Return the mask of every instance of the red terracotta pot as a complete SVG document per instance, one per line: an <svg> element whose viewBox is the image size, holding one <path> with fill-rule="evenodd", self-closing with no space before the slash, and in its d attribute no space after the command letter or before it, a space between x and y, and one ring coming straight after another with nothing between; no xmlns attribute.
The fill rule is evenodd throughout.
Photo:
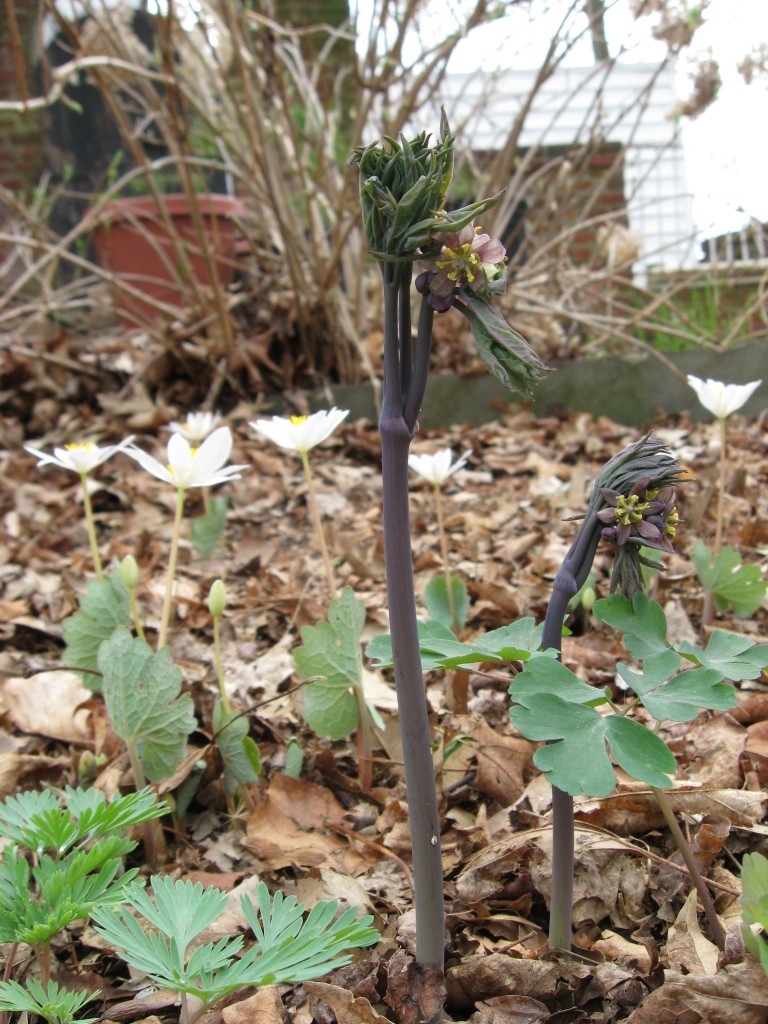
<svg viewBox="0 0 768 1024"><path fill-rule="evenodd" d="M169 318L173 314L158 309L138 296L128 292L122 285L127 284L148 296L178 309L197 304L195 287L190 278L203 287L211 285L211 265L219 282L226 287L231 283L235 268L235 255L239 232L236 220L246 212L241 202L232 196L213 194L196 196L206 233L206 240L212 259L210 264L203 256L187 196L182 194L169 194L161 196L164 209L172 224L173 234L168 229L152 196L124 198L105 205L93 234L93 241L100 264L115 275L112 284L116 313L119 320L129 326L146 325Z"/></svg>

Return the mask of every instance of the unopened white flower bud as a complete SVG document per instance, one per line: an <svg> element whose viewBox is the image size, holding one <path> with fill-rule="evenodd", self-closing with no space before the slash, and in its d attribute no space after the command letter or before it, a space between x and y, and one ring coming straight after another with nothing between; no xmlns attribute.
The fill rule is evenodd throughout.
<svg viewBox="0 0 768 1024"><path fill-rule="evenodd" d="M214 619L221 617L226 607L226 593L224 585L221 579L216 579L209 590L208 605L210 613Z"/></svg>
<svg viewBox="0 0 768 1024"><path fill-rule="evenodd" d="M135 590L139 582L139 568L134 556L129 554L124 557L120 564L120 573L124 584L129 591Z"/></svg>

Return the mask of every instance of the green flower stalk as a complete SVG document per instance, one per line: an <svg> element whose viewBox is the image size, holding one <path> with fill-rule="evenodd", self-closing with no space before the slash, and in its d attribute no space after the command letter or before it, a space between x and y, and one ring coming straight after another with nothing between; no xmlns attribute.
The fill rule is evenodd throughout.
<svg viewBox="0 0 768 1024"><path fill-rule="evenodd" d="M293 416L288 419L276 416L269 420L260 420L250 423L251 427L280 447L297 452L300 456L305 477L309 509L322 559L331 600L335 600L337 596L333 567L326 542L308 455L310 450L327 439L347 416L349 411L335 408L317 412L310 416Z"/></svg>
<svg viewBox="0 0 768 1024"><path fill-rule="evenodd" d="M703 380L689 373L686 378L688 384L695 392L700 403L718 419L720 446L715 536L714 541L713 553L716 557L722 548L723 523L724 517L724 502L726 486L726 450L727 440L726 421L731 414L741 408L762 383L761 378L743 385L726 383L712 379ZM702 617L702 626L710 626L714 617L714 594L707 590Z"/></svg>
<svg viewBox="0 0 768 1024"><path fill-rule="evenodd" d="M216 579L209 590L208 605L213 622L214 632L214 656L217 679L222 707L225 715L231 714L232 708L226 691L223 664L221 653L221 643L220 628L221 618L226 606L226 591L222 580Z"/></svg>
<svg viewBox="0 0 768 1024"><path fill-rule="evenodd" d="M390 138L355 151L349 161L359 166L362 215L369 249L380 265L384 294L384 386L379 426L382 442L383 513L386 573L396 689L401 726L412 841L418 978L421 993L438 991L444 957L444 918L440 830L425 690L420 661L410 535L408 480L408 456L427 383L434 314L456 306L470 321L480 352L488 367L510 387L527 392L544 371L541 363L492 306L492 293L504 290L503 247L472 228L471 252L443 254L443 247L451 248L444 236L459 234L500 197L494 197L450 213L443 209L453 170L453 141L444 112L436 144L423 132L411 140ZM418 280L421 296L415 338L412 325L411 290L414 262L427 260L426 276ZM442 1012L438 997L419 1008L425 1020L435 1018ZM499 262L483 266L486 255ZM464 246L463 236L448 240Z"/></svg>
<svg viewBox="0 0 768 1024"><path fill-rule="evenodd" d="M104 574L98 544L88 482L88 477L91 472L118 452L125 450L131 446L134 436L130 436L117 445L103 447L91 441L72 443L61 448L55 447L52 455L28 445L24 449L38 458L38 466L53 465L76 473L80 477L86 526L95 573L98 579L102 581Z"/></svg>
<svg viewBox="0 0 768 1024"><path fill-rule="evenodd" d="M259 750L248 734L248 722L232 705L226 692L225 675L221 649L221 619L226 608L227 599L225 586L221 579L216 579L211 586L208 597L208 607L213 621L214 633L214 660L219 692L219 697L215 704L212 718L214 730L214 737L224 764L224 784L229 813L233 818L236 812L235 795L239 793L251 811L255 808L255 801L249 789L249 784L257 781L261 766Z"/></svg>
<svg viewBox="0 0 768 1024"><path fill-rule="evenodd" d="M450 567L442 504L442 489L446 481L465 466L471 452L464 453L454 464L450 448L438 451L433 455L409 455L408 466L431 484L434 492L436 516L448 607L453 627L458 628L459 624L457 619Z"/></svg>
<svg viewBox="0 0 768 1024"><path fill-rule="evenodd" d="M662 568L641 553L643 546L669 551L678 521L672 489L682 480L683 471L668 449L649 434L624 449L606 464L597 480L581 526L555 578L552 595L546 613L542 644L543 650L556 649L560 659L562 626L569 602L585 583L601 539L613 544L615 557L610 590L617 590L629 598L643 587L642 565ZM549 944L552 949L571 949L574 861L574 822L573 797L553 786L553 849Z"/></svg>

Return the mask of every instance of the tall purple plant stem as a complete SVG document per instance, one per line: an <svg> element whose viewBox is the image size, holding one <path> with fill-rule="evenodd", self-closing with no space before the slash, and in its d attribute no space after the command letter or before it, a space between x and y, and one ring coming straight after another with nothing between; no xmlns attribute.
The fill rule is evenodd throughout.
<svg viewBox="0 0 768 1024"><path fill-rule="evenodd" d="M442 968L444 953L444 907L439 815L417 624L410 532L408 477L408 454L426 384L431 338L431 316L420 316L415 359L410 336L410 318L402 308L411 299L404 282L410 282L410 266L386 263L382 268L384 283L384 390L380 422L382 446L383 508L386 575L395 680L400 722L412 846L416 929L416 960L419 965Z"/></svg>
<svg viewBox="0 0 768 1024"><path fill-rule="evenodd" d="M570 951L572 942L575 835L573 797L553 785L552 796L552 889L551 893L549 943L550 948ZM589 512L556 576L550 601L546 612L542 643L545 650L555 648L560 661L562 650L562 626L569 602L585 582L592 564L600 537L600 522Z"/></svg>

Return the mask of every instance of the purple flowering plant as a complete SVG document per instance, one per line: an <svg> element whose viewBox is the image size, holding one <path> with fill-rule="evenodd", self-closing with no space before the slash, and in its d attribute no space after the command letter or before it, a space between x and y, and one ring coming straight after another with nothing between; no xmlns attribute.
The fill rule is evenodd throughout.
<svg viewBox="0 0 768 1024"><path fill-rule="evenodd" d="M605 465L596 482L580 527L555 578L544 622L538 626L530 616L462 643L439 621L418 624L423 670L469 668L479 662L508 668L513 675L509 690L512 702L510 718L522 736L544 743L532 758L552 783L552 883L548 945L554 949L571 949L575 848L574 795L582 793L603 799L616 787L615 764L651 788L694 882L715 942L723 949L726 937L697 863L676 820L665 792L678 765L662 737L635 715L640 706L659 723L690 721L703 709L728 710L738 703L731 682L757 678L768 663L768 647L729 633L714 631L704 648L688 642L670 643L664 610L644 594L644 568L663 569L650 555L670 551L680 520L676 507L677 488L686 475L668 449L650 434L619 452ZM632 661L617 663L617 672L628 697L590 685L561 663L561 639L569 605L588 579L600 544L612 547L611 596L597 601L591 609L596 620L619 630ZM393 665L394 637L376 637L366 651L383 666Z"/></svg>
<svg viewBox="0 0 768 1024"><path fill-rule="evenodd" d="M493 295L505 289L504 247L476 226L476 218L498 201L499 195L450 212L444 208L453 172L453 138L443 111L438 139L433 146L425 132L410 140L388 138L355 151L349 161L359 167L363 223L370 252L380 265L384 295L384 385L380 424L382 446L383 512L386 574L396 689L400 716L412 840L418 984L428 1004L420 1008L426 1020L440 1013L444 949L444 919L439 817L416 612L409 521L408 458L426 388L435 315L455 307L468 318L481 355L489 369L510 388L527 393L546 370L522 337L512 329L493 305ZM415 336L413 331L412 290L414 266L425 264L415 283L421 295Z"/></svg>

